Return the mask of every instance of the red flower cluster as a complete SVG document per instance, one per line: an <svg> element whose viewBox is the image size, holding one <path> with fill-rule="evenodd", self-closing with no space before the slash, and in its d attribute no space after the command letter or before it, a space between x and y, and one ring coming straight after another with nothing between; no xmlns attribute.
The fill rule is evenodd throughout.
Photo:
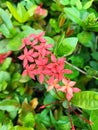
<svg viewBox="0 0 98 130"><path fill-rule="evenodd" d="M50 84L55 80L53 79L58 79L58 81L62 80L64 77L64 75L65 73L70 74L72 70L64 69L64 63L65 59L63 58L57 59L51 51L49 50L52 46L52 44L47 44L47 42L43 36L44 36L44 32L39 33L41 34L31 34L31 35L27 37L22 40L23 43L20 49L23 50L23 54L21 56L17 57L24 62L23 63L24 70L22 74L23 75L28 75L33 79L35 79L35 76L38 76L39 82L42 83L45 81L49 84ZM47 80L45 80L45 77L47 77Z"/></svg>

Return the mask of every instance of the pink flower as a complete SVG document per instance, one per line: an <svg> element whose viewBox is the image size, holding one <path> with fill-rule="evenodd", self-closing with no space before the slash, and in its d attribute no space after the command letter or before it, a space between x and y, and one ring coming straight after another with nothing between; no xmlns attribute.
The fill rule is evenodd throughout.
<svg viewBox="0 0 98 130"><path fill-rule="evenodd" d="M43 58L44 57L48 55L52 53L50 52L49 49L50 48L52 47L52 44L47 44L44 42L43 42L39 45L35 46L35 49L39 52L39 56L40 54Z"/></svg>
<svg viewBox="0 0 98 130"><path fill-rule="evenodd" d="M28 50L25 46L24 50L24 54L18 57L20 60L23 60L23 67L27 67L25 66L28 65L28 62L32 62L30 63L34 62L34 58L37 57L37 53L32 50L34 49L32 49L28 51Z"/></svg>
<svg viewBox="0 0 98 130"><path fill-rule="evenodd" d="M39 57L38 60L35 61L37 65L38 70L37 68L37 74L39 75L39 79L40 83L43 83L44 79L44 75L49 73L49 72L46 66L47 66L48 60L48 58L45 58Z"/></svg>
<svg viewBox="0 0 98 130"><path fill-rule="evenodd" d="M35 43L42 42L46 42L46 41L43 37L45 33L46 32L42 32L38 34L31 34L31 36L34 40L32 41Z"/></svg>
<svg viewBox="0 0 98 130"><path fill-rule="evenodd" d="M40 16L44 16L44 18L47 14L47 10L46 9L42 9L41 6L38 6L35 11L35 14Z"/></svg>
<svg viewBox="0 0 98 130"><path fill-rule="evenodd" d="M32 64L29 66L27 65L25 70L24 70L22 74L23 76L28 75L33 79L35 79L36 72L35 65L36 64Z"/></svg>
<svg viewBox="0 0 98 130"><path fill-rule="evenodd" d="M69 79L63 78L62 81L64 85L65 86L62 86L56 90L61 91L65 93L66 93L66 97L69 102L73 96L73 92L77 93L78 91L79 93L80 89L76 87L74 89L73 87L76 83L76 82L68 80Z"/></svg>
<svg viewBox="0 0 98 130"><path fill-rule="evenodd" d="M48 87L47 91L49 91L54 88L59 88L60 87L58 83L58 79L55 79Z"/></svg>
<svg viewBox="0 0 98 130"><path fill-rule="evenodd" d="M51 77L48 82L48 83L52 84L51 83L55 78L59 80L59 81L63 79L64 78L64 74L67 72L68 73L69 72L70 74L71 71L67 69L68 70L64 69L64 66L65 62L64 64L65 59L64 58L60 58L58 61L55 56L52 54L51 57L52 63L48 64L47 67L49 70L50 68L50 73Z"/></svg>

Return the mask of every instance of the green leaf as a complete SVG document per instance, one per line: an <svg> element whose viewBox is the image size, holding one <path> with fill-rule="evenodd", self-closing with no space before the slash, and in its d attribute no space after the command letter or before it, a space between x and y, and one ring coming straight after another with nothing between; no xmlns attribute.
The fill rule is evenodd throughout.
<svg viewBox="0 0 98 130"><path fill-rule="evenodd" d="M22 76L19 81L21 83L25 83L29 81L30 80L32 79L28 76Z"/></svg>
<svg viewBox="0 0 98 130"><path fill-rule="evenodd" d="M6 81L2 81L1 83L0 81L0 92L5 90L7 87L7 82Z"/></svg>
<svg viewBox="0 0 98 130"><path fill-rule="evenodd" d="M28 127L34 127L35 122L34 115L30 112L28 113L27 114L23 119L23 126Z"/></svg>
<svg viewBox="0 0 98 130"><path fill-rule="evenodd" d="M31 28L27 28L29 29L23 31L18 34L11 40L10 41L8 45L8 47L9 49L14 51L19 50L19 49L22 44L22 39L27 36L33 33L35 33L35 30Z"/></svg>
<svg viewBox="0 0 98 130"><path fill-rule="evenodd" d="M7 5L11 13L18 22L23 23L29 20L29 18L33 15L35 10L37 6L35 5L32 6L32 8L31 6L29 10L26 10L23 3L22 2L18 3L17 7L16 8L9 2L7 2Z"/></svg>
<svg viewBox="0 0 98 130"><path fill-rule="evenodd" d="M90 55L94 58L92 59L98 60L98 52L94 52Z"/></svg>
<svg viewBox="0 0 98 130"><path fill-rule="evenodd" d="M71 128L70 122L68 117L66 116L61 116L57 122L57 128L56 130L58 130L58 129L61 130L70 130Z"/></svg>
<svg viewBox="0 0 98 130"><path fill-rule="evenodd" d="M3 39L5 40L1 40L0 43L0 51L1 55L3 53L9 52L9 50L7 46L7 45L9 41L8 39Z"/></svg>
<svg viewBox="0 0 98 130"><path fill-rule="evenodd" d="M3 22L0 26L0 30L5 37L9 38L13 37L14 34L15 36L16 31L10 19L10 17L8 13L4 10L0 8L0 16Z"/></svg>
<svg viewBox="0 0 98 130"><path fill-rule="evenodd" d="M16 20L20 22L20 17L17 12L17 9L9 2L5 2L7 3L7 7L8 7L11 13L14 17Z"/></svg>
<svg viewBox="0 0 98 130"><path fill-rule="evenodd" d="M0 8L0 16L9 30L13 29L13 25L10 19L10 17L6 11Z"/></svg>
<svg viewBox="0 0 98 130"><path fill-rule="evenodd" d="M92 32L89 32L83 31L77 35L79 42L86 47L91 47L92 49L93 43L92 42L94 35Z"/></svg>
<svg viewBox="0 0 98 130"><path fill-rule="evenodd" d="M35 130L32 128L30 128L22 126L14 126L16 127L9 129L12 130Z"/></svg>
<svg viewBox="0 0 98 130"><path fill-rule="evenodd" d="M82 9L82 2L79 0L77 0L76 3L76 5L78 9Z"/></svg>
<svg viewBox="0 0 98 130"><path fill-rule="evenodd" d="M34 12L37 7L38 6L35 5L31 6L31 8L29 8L29 10L27 12L31 18L32 15L33 17Z"/></svg>
<svg viewBox="0 0 98 130"><path fill-rule="evenodd" d="M7 25L3 24L1 25L0 26L0 33L1 31L3 35L7 38L11 38L11 36L10 32L6 26Z"/></svg>
<svg viewBox="0 0 98 130"><path fill-rule="evenodd" d="M1 67L2 70L4 70L8 69L11 63L12 59L12 58L9 57L5 59Z"/></svg>
<svg viewBox="0 0 98 130"><path fill-rule="evenodd" d="M5 81L9 81L10 79L11 78L9 73L5 71L0 71L0 82Z"/></svg>
<svg viewBox="0 0 98 130"><path fill-rule="evenodd" d="M84 4L83 9L87 9L90 8L90 7L92 4L94 0L91 0L87 1L85 5Z"/></svg>
<svg viewBox="0 0 98 130"><path fill-rule="evenodd" d="M78 67L82 68L84 65L84 58L82 56L78 55L74 55L72 56L68 59L72 61L71 62L72 64L77 66Z"/></svg>
<svg viewBox="0 0 98 130"><path fill-rule="evenodd" d="M36 122L39 124L43 124L48 127L50 126L50 119L48 115L49 111L49 109L45 109L40 113L42 114L36 114L36 118L35 116L36 120Z"/></svg>
<svg viewBox="0 0 98 130"><path fill-rule="evenodd" d="M17 11L18 15L20 18L19 17L19 22L22 23L26 22L29 18L29 15L26 10L23 4L22 3L18 3L17 7Z"/></svg>
<svg viewBox="0 0 98 130"><path fill-rule="evenodd" d="M77 38L73 37L69 38L65 38L59 46L59 48L57 48L56 52L58 56L66 56L71 55L74 51L76 47L78 40Z"/></svg>
<svg viewBox="0 0 98 130"><path fill-rule="evenodd" d="M74 7L66 7L65 6L64 11L66 14L73 22L78 23L81 27L82 23L82 20L80 18L80 13L78 9Z"/></svg>
<svg viewBox="0 0 98 130"><path fill-rule="evenodd" d="M68 0L60 0L60 3L63 5L67 5L71 2Z"/></svg>
<svg viewBox="0 0 98 130"><path fill-rule="evenodd" d="M56 101L56 99L49 93L45 96L44 100L44 104L47 104L45 105L50 104L48 107L51 107L52 104L51 103Z"/></svg>
<svg viewBox="0 0 98 130"><path fill-rule="evenodd" d="M53 115L52 111L50 109L50 119L53 126L56 127L56 120Z"/></svg>
<svg viewBox="0 0 98 130"><path fill-rule="evenodd" d="M98 130L98 118L97 113L98 115L98 110L95 110L91 112L90 119L92 121L92 125L91 126L92 130Z"/></svg>
<svg viewBox="0 0 98 130"><path fill-rule="evenodd" d="M19 108L19 104L16 100L12 99L7 99L0 101L0 110L5 110L9 112L18 110Z"/></svg>
<svg viewBox="0 0 98 130"><path fill-rule="evenodd" d="M74 95L74 96L71 101L72 104L76 106L81 108L90 110L94 110L98 109L98 93L97 92L89 91L81 91L83 92L79 92L75 94Z"/></svg>

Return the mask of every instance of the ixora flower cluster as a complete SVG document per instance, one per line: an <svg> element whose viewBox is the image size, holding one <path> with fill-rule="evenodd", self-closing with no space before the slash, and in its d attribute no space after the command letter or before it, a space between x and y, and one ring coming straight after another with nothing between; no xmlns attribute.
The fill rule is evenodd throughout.
<svg viewBox="0 0 98 130"><path fill-rule="evenodd" d="M24 70L22 74L23 76L28 75L33 79L35 80L35 76L38 77L39 81L41 84L45 82L49 85L48 86L47 91L48 91L54 88L55 89L58 91L61 91L65 93L66 97L66 98L69 102L73 96L73 92L78 92L81 90L78 88L73 88L73 86L77 83L73 81L71 81L68 79L64 78L64 74L68 74L72 73L72 71L68 69L64 69L65 62L64 64L65 58L61 58L57 59L54 54L50 51L50 49L52 46L52 44L47 44L47 42L45 38L44 37L45 32L42 32L38 34L32 34L22 40L23 43L20 49L22 52L23 50L23 54L18 57L19 59L23 61L23 66ZM65 85L61 86L59 85L59 81L63 83Z"/></svg>

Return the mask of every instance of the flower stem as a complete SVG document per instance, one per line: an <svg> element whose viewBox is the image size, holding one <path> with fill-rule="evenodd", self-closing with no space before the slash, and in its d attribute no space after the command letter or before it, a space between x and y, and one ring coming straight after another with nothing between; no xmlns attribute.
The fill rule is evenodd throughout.
<svg viewBox="0 0 98 130"><path fill-rule="evenodd" d="M72 67L80 72L85 75L87 75L87 73L83 70L82 70L79 68L66 61L65 62L65 63ZM91 76L95 79L97 79L97 77L95 76Z"/></svg>

